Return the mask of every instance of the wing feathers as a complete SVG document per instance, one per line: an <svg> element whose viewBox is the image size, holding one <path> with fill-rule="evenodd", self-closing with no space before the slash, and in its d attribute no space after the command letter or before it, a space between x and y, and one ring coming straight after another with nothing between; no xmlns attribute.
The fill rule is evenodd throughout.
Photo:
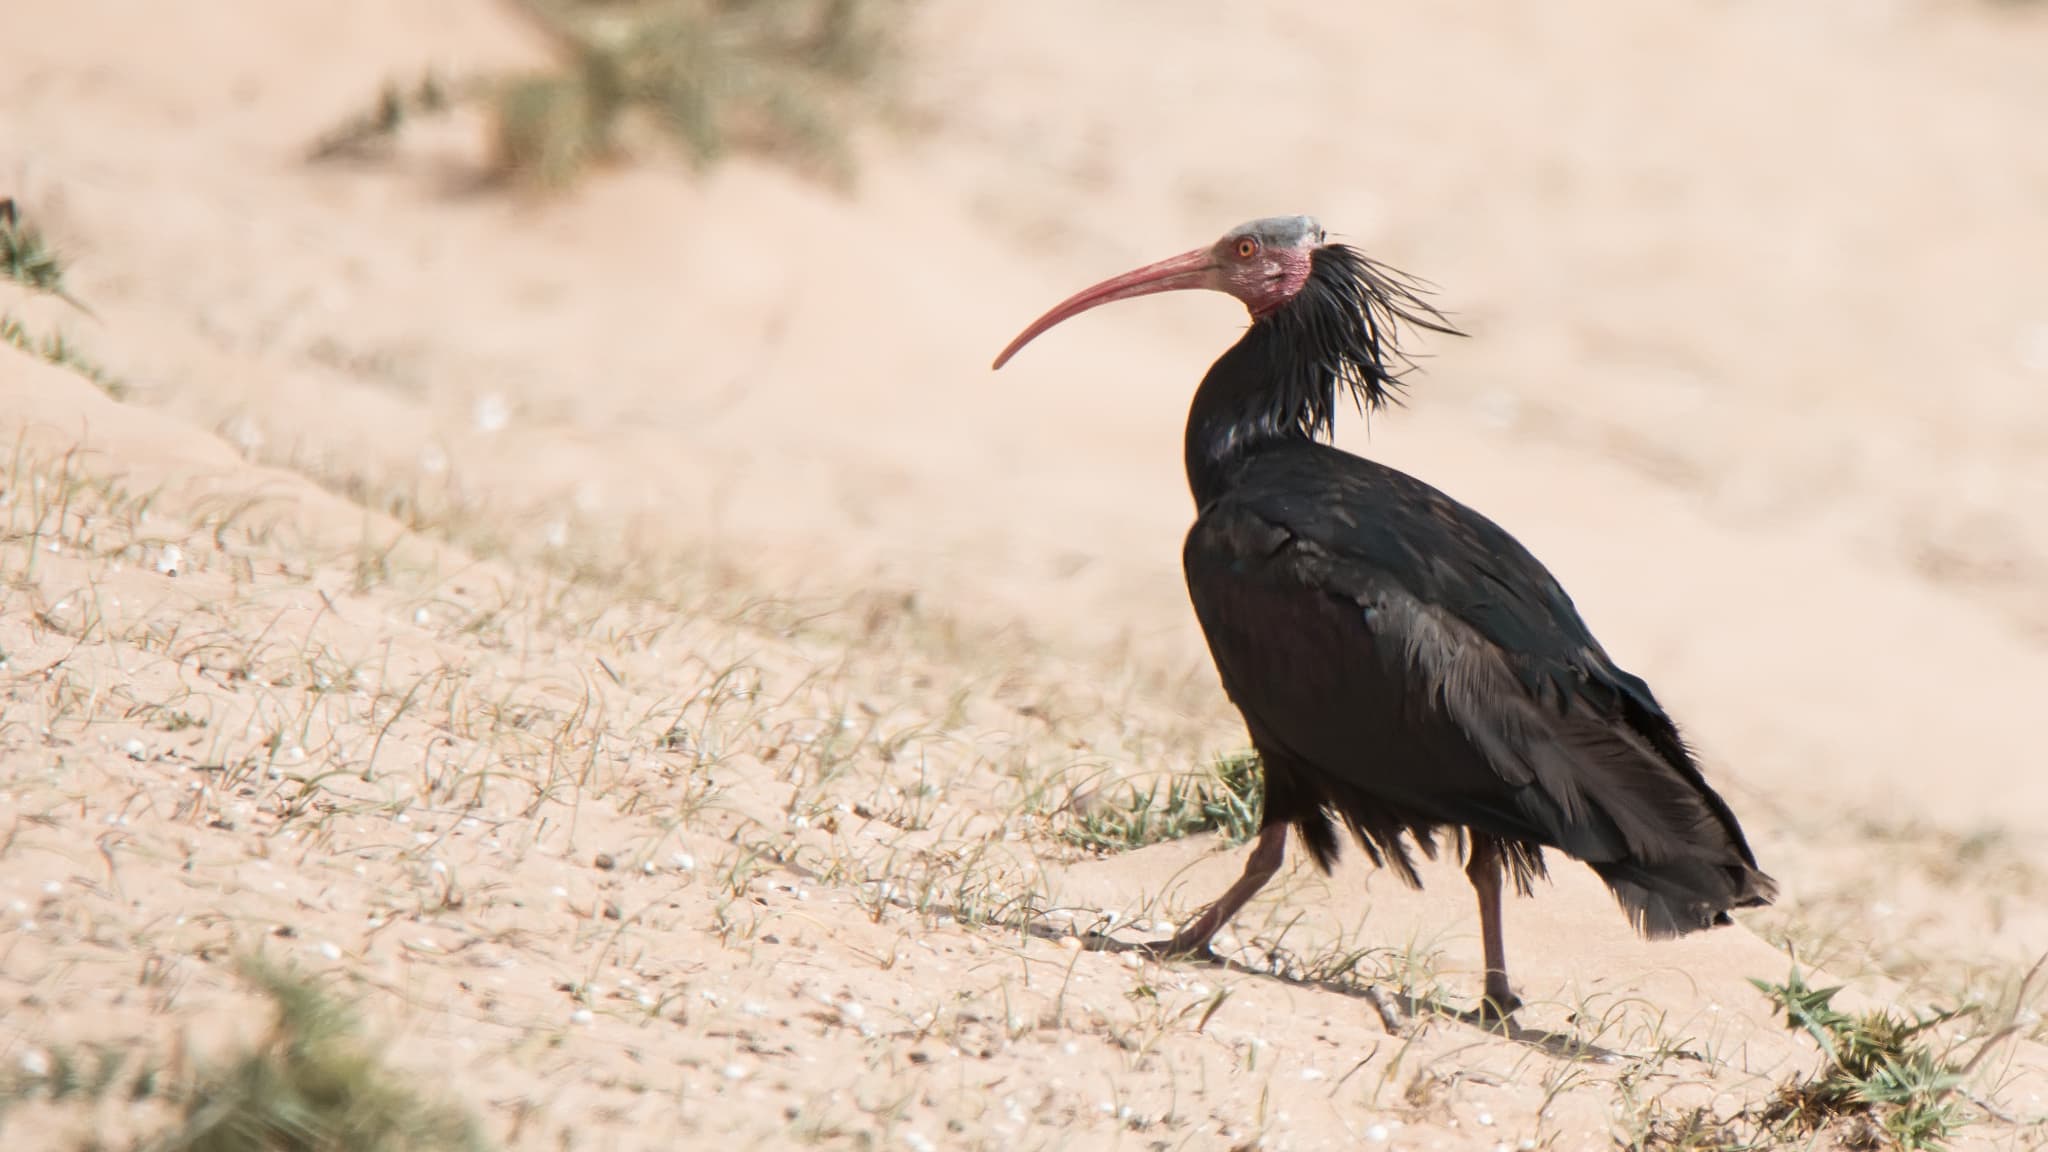
<svg viewBox="0 0 2048 1152"><path fill-rule="evenodd" d="M1508 786L1517 789L1516 804L1543 833L1539 838L1594 866L1609 883L1639 929L1655 937L1703 928L1724 920L1727 908L1767 903L1775 885L1759 871L1726 806L1700 779L1689 758L1674 764L1644 735L1617 716L1600 714L1582 692L1559 691L1547 677L1533 694L1502 651L1470 626L1382 581L1362 597L1368 623L1378 634L1401 639L1397 650L1427 691Z"/></svg>
<svg viewBox="0 0 2048 1152"><path fill-rule="evenodd" d="M1442 826L1466 827L1507 841L1540 868L1540 846L1554 846L1588 863L1606 880L1640 929L1654 936L1689 931L1725 920L1726 909L1768 902L1774 886L1758 869L1733 814L1703 778L1679 734L1643 682L1612 664L1551 575L1510 536L1460 504L1398 473L1319 445L1256 456L1230 492L1204 507L1183 551L1189 591L1225 686L1269 761L1268 808L1301 825L1320 863L1336 850L1327 813L1341 817L1375 855L1408 876L1402 831L1426 845Z"/></svg>

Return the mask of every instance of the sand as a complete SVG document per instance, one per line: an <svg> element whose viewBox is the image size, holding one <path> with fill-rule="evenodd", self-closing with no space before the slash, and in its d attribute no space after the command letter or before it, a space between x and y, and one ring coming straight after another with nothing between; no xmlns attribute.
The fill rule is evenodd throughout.
<svg viewBox="0 0 2048 1152"><path fill-rule="evenodd" d="M843 192L744 156L705 173L652 157L544 202L483 186L484 125L467 114L408 136L382 160L312 166L305 145L391 77L543 60L526 25L484 2L222 3L191 13L92 1L16 11L0 88L0 181L60 243L97 320L0 289L8 312L63 328L132 387L126 400L0 347L0 431L20 447L5 477L3 826L0 1059L101 1039L223 1043L253 1025L229 960L260 947L356 995L398 1063L425 1072L513 1146L666 1147L701 1139L958 1147L1606 1146L1655 1108L1752 1105L1815 1059L1746 981L1787 976L1786 940L1869 1003L1996 1002L2048 946L2048 792L2031 726L2048 690L2048 286L2048 11L1991 2L1486 6L925 5L890 119L858 140L859 180ZM1203 243L1244 218L1298 210L1437 287L1469 338L1431 340L1405 409L1341 426L1339 442L1422 476L1509 527L1557 572L1615 656L1653 682L1740 813L1784 900L1737 927L1665 945L1641 943L1583 868L1508 910L1510 958L1531 1010L1509 1039L1425 1011L1392 1032L1375 1004L1327 984L1064 947L1068 929L1190 915L1241 862L1211 835L1096 860L1059 838L1069 793L1197 767L1244 739L1212 676L1179 581L1181 415L1195 381L1244 321L1227 299L1162 296L1072 321L993 375L991 356L1043 307L1099 277ZM1415 895L1353 859L1329 879L1295 867L1236 927L1245 965L1366 951L1367 986L1467 1003L1477 990L1476 920L1453 864ZM2042 1035L2028 1016L1995 1107L1966 1139L2007 1147L2040 1140ZM135 1132L155 1115L115 1106L10 1117L9 1146L63 1147L82 1124ZM975 923L1024 891L1059 916Z"/></svg>

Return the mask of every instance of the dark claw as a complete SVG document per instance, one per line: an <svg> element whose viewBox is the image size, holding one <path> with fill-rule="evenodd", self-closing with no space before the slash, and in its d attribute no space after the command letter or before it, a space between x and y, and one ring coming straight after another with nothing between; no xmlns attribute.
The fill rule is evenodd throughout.
<svg viewBox="0 0 2048 1152"><path fill-rule="evenodd" d="M1197 945L1182 943L1177 938L1147 942L1139 945L1138 950L1162 961L1191 961L1200 963L1221 964L1221 959L1211 948L1208 942L1204 941Z"/></svg>
<svg viewBox="0 0 2048 1152"><path fill-rule="evenodd" d="M1512 1014L1522 1007L1523 1003L1519 997L1510 992L1503 995L1488 994L1482 1000L1477 1010L1477 1015L1481 1024L1488 1027L1494 1027L1509 1024Z"/></svg>

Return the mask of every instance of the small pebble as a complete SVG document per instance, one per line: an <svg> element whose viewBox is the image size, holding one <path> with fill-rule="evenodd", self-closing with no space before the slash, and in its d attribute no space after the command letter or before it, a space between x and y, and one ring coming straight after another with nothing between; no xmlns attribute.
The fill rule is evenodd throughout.
<svg viewBox="0 0 2048 1152"><path fill-rule="evenodd" d="M578 1008L571 1013L571 1022L580 1025L587 1025L593 1022L594 1018L592 1011L586 1008Z"/></svg>
<svg viewBox="0 0 2048 1152"><path fill-rule="evenodd" d="M511 415L510 406L501 394L493 392L478 398L473 407L473 421L477 430L488 434L502 431L509 423Z"/></svg>
<svg viewBox="0 0 2048 1152"><path fill-rule="evenodd" d="M1366 1129L1365 1138L1368 1142L1377 1143L1385 1143L1389 1138L1389 1130L1384 1124L1373 1124Z"/></svg>

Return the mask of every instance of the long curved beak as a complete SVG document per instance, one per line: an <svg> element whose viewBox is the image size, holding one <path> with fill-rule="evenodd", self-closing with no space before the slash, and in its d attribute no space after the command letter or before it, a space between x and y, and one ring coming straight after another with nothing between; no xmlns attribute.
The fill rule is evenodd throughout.
<svg viewBox="0 0 2048 1152"><path fill-rule="evenodd" d="M999 370L1023 347L1045 331L1080 313L1114 301L1170 291L1209 287L1215 264L1211 251L1205 248L1182 254L1109 279L1075 294L1048 311L1013 340L993 362L992 369Z"/></svg>

